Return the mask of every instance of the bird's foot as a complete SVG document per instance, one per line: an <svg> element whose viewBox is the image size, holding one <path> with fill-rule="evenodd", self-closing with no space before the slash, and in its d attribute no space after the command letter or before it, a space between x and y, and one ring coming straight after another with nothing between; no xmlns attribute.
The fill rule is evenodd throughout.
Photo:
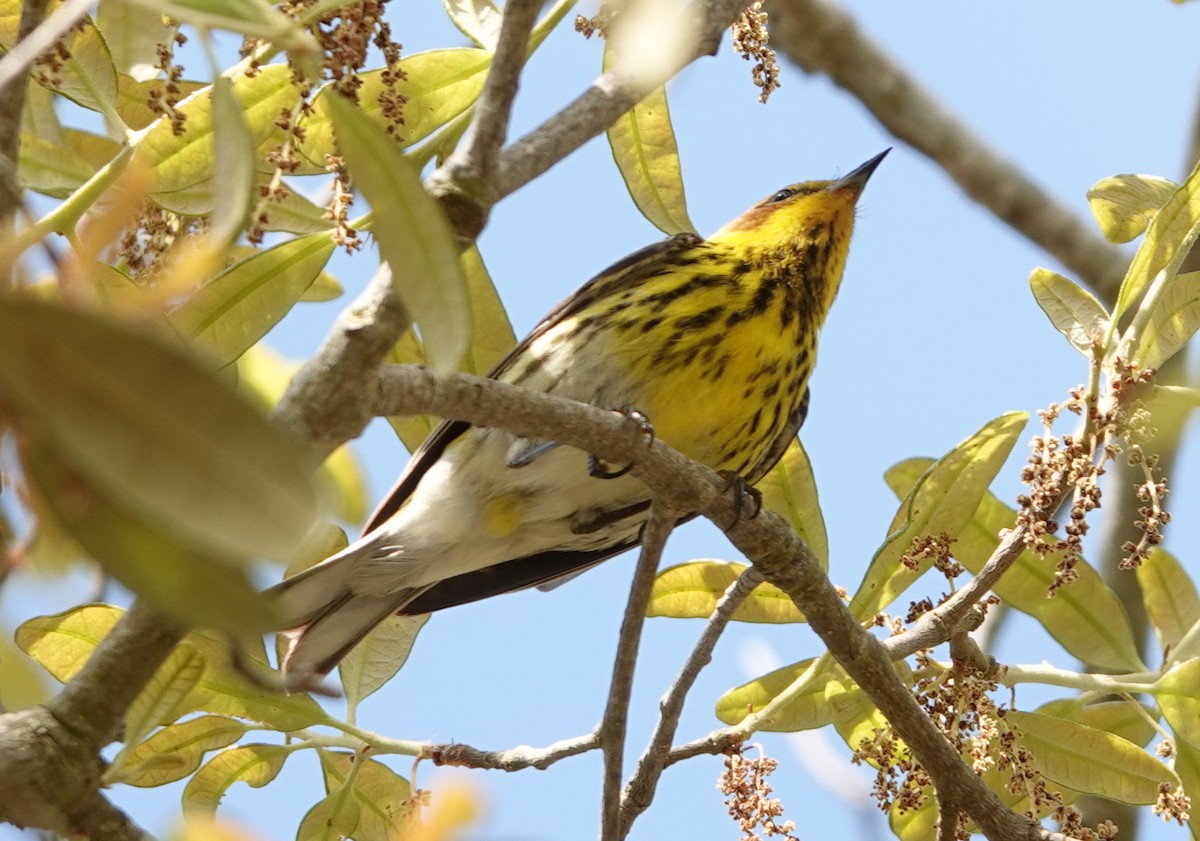
<svg viewBox="0 0 1200 841"><path fill-rule="evenodd" d="M734 520L725 529L726 531L738 525L744 519L754 519L762 511L762 493L748 484L744 477L732 470L723 470L717 472L725 481L725 491L734 494Z"/></svg>
<svg viewBox="0 0 1200 841"><path fill-rule="evenodd" d="M645 438L647 448L653 445L655 438L654 428L646 415L630 405L626 404L612 409L635 425ZM618 468L610 468L599 458L593 454L588 455L588 472L592 477L602 479L614 479L625 475L635 465L632 461Z"/></svg>

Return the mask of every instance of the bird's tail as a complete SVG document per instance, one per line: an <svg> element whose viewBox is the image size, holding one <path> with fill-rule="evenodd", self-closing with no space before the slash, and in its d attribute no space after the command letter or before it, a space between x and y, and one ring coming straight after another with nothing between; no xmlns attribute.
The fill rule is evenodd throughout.
<svg viewBox="0 0 1200 841"><path fill-rule="evenodd" d="M285 685L303 687L330 672L346 654L385 618L400 609L427 588L408 588L377 596L354 594L349 585L349 575L360 553L352 546L338 555L285 580L268 591L274 598L283 618L282 627L288 640L288 647L281 664Z"/></svg>

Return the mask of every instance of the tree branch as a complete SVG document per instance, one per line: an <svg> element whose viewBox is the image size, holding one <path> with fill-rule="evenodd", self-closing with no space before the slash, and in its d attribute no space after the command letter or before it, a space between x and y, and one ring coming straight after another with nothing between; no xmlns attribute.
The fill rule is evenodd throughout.
<svg viewBox="0 0 1200 841"><path fill-rule="evenodd" d="M597 732L604 760L603 786L600 836L603 841L618 841L628 834L629 825L622 822L621 803L621 788L629 706L638 651L647 608L664 547L678 517L678 512L655 502L642 529L642 545L619 635L612 679L601 722Z"/></svg>
<svg viewBox="0 0 1200 841"><path fill-rule="evenodd" d="M746 5L745 0L696 0L697 13L702 21L693 42L660 66L647 73L644 63L632 56L596 79L591 87L558 113L506 149L500 156L497 187L498 198L506 197L547 170L588 141L605 130L623 114L697 58L715 53L723 33Z"/></svg>
<svg viewBox="0 0 1200 841"><path fill-rule="evenodd" d="M857 98L888 131L934 161L971 197L1030 240L1046 250L1103 298L1114 298L1130 258L1097 233L940 104L920 83L858 28L854 18L827 0L782 0L771 7L771 43L807 72L827 74L833 82Z"/></svg>
<svg viewBox="0 0 1200 841"><path fill-rule="evenodd" d="M544 770L560 760L596 749L601 745L598 731L585 735L560 741L541 749L524 746L498 751L486 751L466 745L454 743L429 745L421 752L420 757L430 759L436 765L455 766L512 772L529 768Z"/></svg>
<svg viewBox="0 0 1200 841"><path fill-rule="evenodd" d="M753 567L749 567L729 587L718 602L695 646L660 704L660 713L657 725L623 793L621 807L621 823L628 827L652 802L658 782L667 763L685 699L700 672L711 660L716 643L734 614L763 579L760 573Z"/></svg>
<svg viewBox="0 0 1200 841"><path fill-rule="evenodd" d="M511 0L504 5L501 28L490 70L483 90L475 106L471 123L459 144L443 165L431 176L426 185L428 191L440 199L455 230L467 240L473 241L484 227L491 207L496 200L494 183L499 151L507 135L512 106L518 87L519 76L526 60L530 34L542 5L540 0Z"/></svg>

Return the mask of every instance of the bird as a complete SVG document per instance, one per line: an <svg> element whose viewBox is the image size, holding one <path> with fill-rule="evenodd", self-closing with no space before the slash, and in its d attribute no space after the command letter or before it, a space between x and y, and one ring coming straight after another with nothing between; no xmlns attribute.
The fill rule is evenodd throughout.
<svg viewBox="0 0 1200 841"><path fill-rule="evenodd" d="M778 190L707 238L684 232L634 252L591 279L552 310L487 376L499 381L624 412L651 434L694 460L754 485L780 460L806 416L818 332L838 292L848 254L858 198L888 149L840 178L796 183ZM550 588L637 544L652 503L648 489L637 478L578 449L450 419L441 423L415 452L392 490L367 522L361 536L342 551L268 589L281 616L287 646L282 665L285 684L303 686L329 673L350 650L387 616L422 614L532 586Z"/></svg>

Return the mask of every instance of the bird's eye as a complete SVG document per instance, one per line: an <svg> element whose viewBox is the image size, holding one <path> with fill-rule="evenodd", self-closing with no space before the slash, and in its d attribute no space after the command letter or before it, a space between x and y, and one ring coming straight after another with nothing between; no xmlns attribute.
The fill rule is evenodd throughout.
<svg viewBox="0 0 1200 841"><path fill-rule="evenodd" d="M794 195L795 191L791 189L784 189L780 190L768 199L768 203L774 203L782 201Z"/></svg>

